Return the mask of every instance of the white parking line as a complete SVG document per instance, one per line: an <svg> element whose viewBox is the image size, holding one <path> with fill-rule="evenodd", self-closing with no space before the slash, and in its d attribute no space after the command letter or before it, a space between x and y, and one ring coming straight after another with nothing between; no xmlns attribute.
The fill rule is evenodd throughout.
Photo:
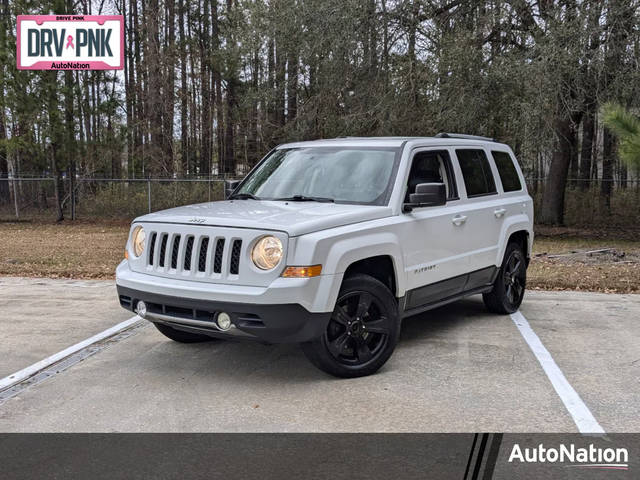
<svg viewBox="0 0 640 480"><path fill-rule="evenodd" d="M0 379L0 391L4 390L34 375L40 371L65 358L91 345L114 335L130 327L142 319L137 315L78 343L27 367L4 378Z"/></svg>
<svg viewBox="0 0 640 480"><path fill-rule="evenodd" d="M588 408L584 403L578 394L567 380L549 352L544 346L537 335L532 329L525 317L519 311L510 315L514 322L536 357L563 403L573 419L580 433L594 433L605 434L604 430L598 423Z"/></svg>

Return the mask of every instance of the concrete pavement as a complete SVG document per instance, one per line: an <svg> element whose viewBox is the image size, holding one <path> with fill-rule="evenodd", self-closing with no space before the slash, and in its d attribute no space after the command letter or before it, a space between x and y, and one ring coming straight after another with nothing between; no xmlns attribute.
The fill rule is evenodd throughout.
<svg viewBox="0 0 640 480"><path fill-rule="evenodd" d="M296 345L267 346L248 343L215 342L187 345L169 341L150 324L57 375L0 404L0 431L275 431L332 432L411 431L434 432L504 431L509 432L576 432L575 423L510 317L487 314L480 297L473 297L405 321L400 344L390 362L375 376L352 380L337 380L322 373L309 364ZM640 295L608 295L571 292L529 292L521 310L567 378L606 431L637 431L640 427L640 390L638 380ZM45 292L24 285L37 280L0 279L2 321L1 372L23 367L96 332L130 317L118 304L112 284L92 289L49 280ZM13 326L12 320L30 304L29 291L40 308ZM83 300L91 289L94 300L74 308L70 299ZM98 305L92 320L83 315L88 305ZM36 337L28 331L37 320L43 326ZM58 299L68 295L68 299L45 306L46 299ZM73 332L74 337L65 338L64 331Z"/></svg>
<svg viewBox="0 0 640 480"><path fill-rule="evenodd" d="M10 374L133 316L119 307L114 282L108 281L35 278L0 277L0 378Z"/></svg>

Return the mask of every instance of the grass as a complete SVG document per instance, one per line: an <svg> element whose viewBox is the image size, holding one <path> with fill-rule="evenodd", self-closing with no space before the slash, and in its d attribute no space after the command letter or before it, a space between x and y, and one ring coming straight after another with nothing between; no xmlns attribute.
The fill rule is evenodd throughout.
<svg viewBox="0 0 640 480"><path fill-rule="evenodd" d="M552 290L578 290L611 293L640 293L640 242L638 232L627 230L623 231L607 230L599 231L579 229L553 229L538 227L536 233L533 251L533 257L528 270L528 283L530 288ZM615 249L616 255L595 255L591 257L579 254L566 255L575 252L597 250L605 248ZM565 255L558 257L554 255Z"/></svg>
<svg viewBox="0 0 640 480"><path fill-rule="evenodd" d="M129 227L129 222L100 220L99 222L64 222L59 224L48 222L0 222L0 275L64 278L113 279L116 265L121 261ZM621 231L595 231L568 229L547 229L537 228L533 256L528 272L528 287L536 289L574 290L627 293L640 292L640 242L637 232ZM563 257L548 257L552 254L565 254L574 251L594 250L607 247L625 253L625 257L599 256L590 259L580 255L571 255Z"/></svg>
<svg viewBox="0 0 640 480"><path fill-rule="evenodd" d="M116 266L122 258L129 229L128 224L114 222L108 223L22 223L14 223L2 222L0 226L0 275L64 278L79 278L100 279L113 278Z"/></svg>

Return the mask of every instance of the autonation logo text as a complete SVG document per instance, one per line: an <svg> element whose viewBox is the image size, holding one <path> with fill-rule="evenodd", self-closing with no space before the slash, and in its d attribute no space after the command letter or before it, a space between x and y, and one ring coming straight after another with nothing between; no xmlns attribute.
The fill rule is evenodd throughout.
<svg viewBox="0 0 640 480"><path fill-rule="evenodd" d="M525 463L561 463L565 466L604 469L628 470L628 452L626 448L603 448L595 447L592 443L587 447L577 447L573 444L567 445L561 444L556 447L545 447L542 443L533 448L522 448L516 443L513 447L508 462L512 463L516 462Z"/></svg>

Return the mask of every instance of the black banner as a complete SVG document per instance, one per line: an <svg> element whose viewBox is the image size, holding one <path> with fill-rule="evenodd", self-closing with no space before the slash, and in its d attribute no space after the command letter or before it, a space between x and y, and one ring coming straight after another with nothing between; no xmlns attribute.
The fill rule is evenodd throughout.
<svg viewBox="0 0 640 480"><path fill-rule="evenodd" d="M468 480L538 478L584 479L595 478L637 478L639 470L640 435L624 434L593 436L566 434L122 434L1 434L0 439L0 478L12 478L171 479L177 478L274 479L292 478L311 479L373 479L380 478L403 479L452 478Z"/></svg>

